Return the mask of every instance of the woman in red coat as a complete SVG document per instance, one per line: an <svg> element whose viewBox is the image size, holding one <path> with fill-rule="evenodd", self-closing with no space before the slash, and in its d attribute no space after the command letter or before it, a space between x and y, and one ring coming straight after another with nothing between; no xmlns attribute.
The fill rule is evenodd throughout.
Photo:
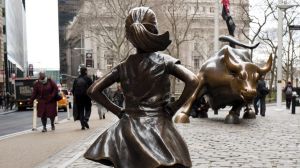
<svg viewBox="0 0 300 168"><path fill-rule="evenodd" d="M56 93L57 95L58 89L56 83L50 79L46 77L44 72L40 72L39 74L39 78L35 83L33 89L33 93L31 98L32 102L33 100L37 99L38 102L37 107L37 116L40 117L43 125L43 129L42 132L46 132L47 131L46 126L47 122L47 118L50 118L51 122L51 130L55 130L54 120L57 115L57 102L55 99Z"/></svg>

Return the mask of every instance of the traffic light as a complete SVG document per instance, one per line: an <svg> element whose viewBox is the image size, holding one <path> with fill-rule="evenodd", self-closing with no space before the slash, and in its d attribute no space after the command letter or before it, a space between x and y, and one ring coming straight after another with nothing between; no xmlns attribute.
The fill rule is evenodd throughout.
<svg viewBox="0 0 300 168"><path fill-rule="evenodd" d="M29 64L28 76L33 76L33 64Z"/></svg>

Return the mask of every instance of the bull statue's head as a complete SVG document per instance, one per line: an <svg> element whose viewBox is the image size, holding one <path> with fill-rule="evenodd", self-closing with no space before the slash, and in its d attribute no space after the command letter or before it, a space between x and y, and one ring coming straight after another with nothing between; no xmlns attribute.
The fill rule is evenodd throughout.
<svg viewBox="0 0 300 168"><path fill-rule="evenodd" d="M253 100L257 93L256 94L256 89L257 83L261 76L263 76L268 72L271 70L272 62L272 55L271 53L267 62L263 67L259 67L256 65L250 62L243 62L237 63L230 58L229 54L228 49L225 49L224 54L224 62L229 72L233 77L232 81L230 82L231 88L234 94L239 94L242 99L246 102L249 103Z"/></svg>

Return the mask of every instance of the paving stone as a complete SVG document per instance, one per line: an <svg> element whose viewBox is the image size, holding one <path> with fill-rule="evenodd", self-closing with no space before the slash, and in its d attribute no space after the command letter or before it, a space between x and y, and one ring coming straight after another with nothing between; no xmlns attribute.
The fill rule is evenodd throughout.
<svg viewBox="0 0 300 168"><path fill-rule="evenodd" d="M224 124L225 117L230 109L220 110L219 115L214 115L210 110L208 119L197 119L191 118L191 124L174 124L182 135L187 143L193 164L193 168L212 168L225 167L248 168L252 167L275 168L300 168L300 111L296 109L296 114L292 115L286 111L276 111L276 106L267 106L266 117L257 116L255 120L245 120L241 119L241 123L237 125ZM67 168L106 168L108 167L85 159L81 156L76 155L83 153L91 144L94 140L108 125L104 125L98 129L94 136L89 137L79 142L78 146L67 148L56 156L52 158L51 164L61 165L77 156L75 160L66 165ZM47 166L51 166L48 162Z"/></svg>

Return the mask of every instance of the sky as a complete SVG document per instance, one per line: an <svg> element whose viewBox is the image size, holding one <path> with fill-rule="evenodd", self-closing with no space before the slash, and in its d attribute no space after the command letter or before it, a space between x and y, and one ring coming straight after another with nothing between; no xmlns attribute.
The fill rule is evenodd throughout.
<svg viewBox="0 0 300 168"><path fill-rule="evenodd" d="M33 68L41 68L45 70L47 69L58 70L59 68L59 44L58 21L58 0L26 0L26 12L27 36L28 56L28 60L29 64L33 64Z"/></svg>

